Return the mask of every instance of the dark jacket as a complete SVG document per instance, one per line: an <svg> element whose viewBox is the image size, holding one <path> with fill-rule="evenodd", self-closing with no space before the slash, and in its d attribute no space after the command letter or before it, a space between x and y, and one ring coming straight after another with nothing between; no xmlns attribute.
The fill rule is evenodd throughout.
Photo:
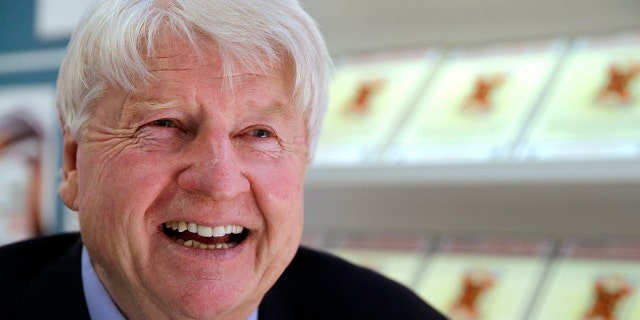
<svg viewBox="0 0 640 320"><path fill-rule="evenodd" d="M268 291L259 307L259 320L318 319L445 319L409 290L371 271L353 265L333 256L306 248L300 248L293 261L273 287ZM0 305L4 319L40 319L44 318L89 319L82 286L81 271L81 243L79 234L71 233L39 238L13 244L0 248L0 281L3 293Z"/></svg>

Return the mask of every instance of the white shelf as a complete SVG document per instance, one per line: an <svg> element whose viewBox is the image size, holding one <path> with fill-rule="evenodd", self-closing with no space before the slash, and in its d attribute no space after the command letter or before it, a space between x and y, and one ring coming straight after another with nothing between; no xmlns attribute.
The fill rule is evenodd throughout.
<svg viewBox="0 0 640 320"><path fill-rule="evenodd" d="M311 167L307 174L307 185L311 187L334 187L354 185L367 185L374 184L382 187L405 186L409 187L418 186L487 185L542 185L563 183L592 184L615 183L619 184L630 183L640 183L640 159L625 160L593 161L553 161L541 162L525 161L446 164L394 166L374 165L365 165L342 167Z"/></svg>
<svg viewBox="0 0 640 320"><path fill-rule="evenodd" d="M637 236L640 223L640 161L635 160L590 162L500 163L399 167L362 166L351 168L312 168L308 171L306 189L306 227L330 230L368 230L440 233L503 233L536 234L555 236Z"/></svg>

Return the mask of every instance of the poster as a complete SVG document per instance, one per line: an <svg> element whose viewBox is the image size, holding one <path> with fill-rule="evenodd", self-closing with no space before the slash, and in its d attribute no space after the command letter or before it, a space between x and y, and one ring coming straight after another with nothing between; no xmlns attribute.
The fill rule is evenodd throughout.
<svg viewBox="0 0 640 320"><path fill-rule="evenodd" d="M59 145L57 132L58 118L55 109L55 93L54 86L0 87L0 244L11 242L39 235L51 230L54 226L56 219L56 198L55 175L57 170Z"/></svg>
<svg viewBox="0 0 640 320"><path fill-rule="evenodd" d="M566 44L563 40L549 40L488 45L484 46L455 48L449 53L434 79L423 96L418 102L403 130L395 138L386 154L388 160L413 163L449 161L484 161L507 156L521 129L559 61Z"/></svg>
<svg viewBox="0 0 640 320"><path fill-rule="evenodd" d="M560 256L552 267L537 304L533 311L531 319L536 320L548 319L589 320L603 319L616 320L629 320L640 319L640 242L629 242L621 240L594 240L568 241L561 250Z"/></svg>
<svg viewBox="0 0 640 320"><path fill-rule="evenodd" d="M436 49L426 49L424 50L392 52L369 55L351 56L336 60L336 70L330 89L329 107L322 130L314 163L317 166L340 166L357 164L368 161L375 161L379 157L381 148L397 127L398 123L415 100L416 95L421 91L438 60L440 52Z"/></svg>
<svg viewBox="0 0 640 320"><path fill-rule="evenodd" d="M535 296L537 286L543 277L547 259L551 250L551 242L545 239L531 238L493 237L467 237L463 238L449 238L442 241L435 252L431 255L416 288L416 292L438 310L453 320L476 320L525 319L528 311L528 307ZM547 318L551 319L565 319L563 318Z"/></svg>
<svg viewBox="0 0 640 320"><path fill-rule="evenodd" d="M640 137L640 32L597 37L582 37L575 40L565 61L548 94L545 98L522 148L521 157L545 160L562 159L574 159L583 160L609 158L625 158L638 156L637 142Z"/></svg>

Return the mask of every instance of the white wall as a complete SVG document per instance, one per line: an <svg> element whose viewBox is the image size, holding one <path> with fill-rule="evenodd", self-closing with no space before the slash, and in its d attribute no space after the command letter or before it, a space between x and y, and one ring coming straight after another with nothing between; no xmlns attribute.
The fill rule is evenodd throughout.
<svg viewBox="0 0 640 320"><path fill-rule="evenodd" d="M415 45L451 43L458 44L502 40L577 34L610 31L640 27L640 1L636 0L302 0L304 6L318 22L326 38L330 51L335 54L346 52Z"/></svg>

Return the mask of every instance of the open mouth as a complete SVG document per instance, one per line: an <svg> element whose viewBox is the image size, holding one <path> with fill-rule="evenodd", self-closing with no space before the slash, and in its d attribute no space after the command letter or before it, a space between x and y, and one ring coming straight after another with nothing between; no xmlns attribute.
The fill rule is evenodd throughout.
<svg viewBox="0 0 640 320"><path fill-rule="evenodd" d="M223 250L232 248L238 245L247 238L250 230L241 226L231 225L210 227L208 226L202 226L192 222L178 221L167 222L162 225L162 231L177 244L198 249L217 250Z"/></svg>

